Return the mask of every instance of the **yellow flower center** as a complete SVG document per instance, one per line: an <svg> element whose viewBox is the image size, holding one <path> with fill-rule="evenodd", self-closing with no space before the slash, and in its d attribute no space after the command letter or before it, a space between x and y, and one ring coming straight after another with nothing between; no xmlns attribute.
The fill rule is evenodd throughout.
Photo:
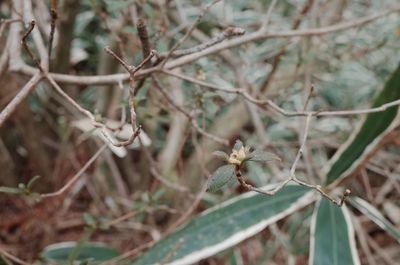
<svg viewBox="0 0 400 265"><path fill-rule="evenodd" d="M246 157L245 148L243 147L239 150L232 150L232 153L231 153L229 158L228 161L230 164L239 165L241 165L243 161Z"/></svg>

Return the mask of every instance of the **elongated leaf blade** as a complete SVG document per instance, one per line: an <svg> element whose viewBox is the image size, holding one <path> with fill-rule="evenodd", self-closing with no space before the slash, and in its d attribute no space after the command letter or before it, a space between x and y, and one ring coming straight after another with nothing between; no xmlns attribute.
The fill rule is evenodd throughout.
<svg viewBox="0 0 400 265"><path fill-rule="evenodd" d="M211 192L214 192L220 189L233 178L235 169L235 165L226 165L218 168L209 179L207 183L207 190Z"/></svg>
<svg viewBox="0 0 400 265"><path fill-rule="evenodd" d="M272 153L263 151L263 150L256 149L256 150L252 152L249 156L249 161L260 162L268 162L274 160L280 161L281 159L276 155Z"/></svg>
<svg viewBox="0 0 400 265"><path fill-rule="evenodd" d="M97 243L85 243L79 250L79 254L75 261L83 261L89 259L95 262L101 262L106 261L119 256L118 252L108 247L103 244ZM75 242L61 242L49 246L45 248L41 255L46 261L55 262L58 264L69 264L68 260L71 253L75 250L77 243Z"/></svg>
<svg viewBox="0 0 400 265"><path fill-rule="evenodd" d="M356 170L358 166L366 161L370 156L370 155L384 138L384 136L392 130L394 126L390 126L394 123L395 118L398 113L398 106L389 108L382 112L372 113L368 114L359 128L337 152L331 160L326 169L327 175L327 180L326 184L330 184L340 179L349 175ZM377 97L371 107L377 107L387 103L395 101L400 99L400 64L391 77L386 83L384 88Z"/></svg>
<svg viewBox="0 0 400 265"><path fill-rule="evenodd" d="M1 186L0 188L0 192L5 193L17 194L21 193L21 190L18 188L9 187L5 187Z"/></svg>
<svg viewBox="0 0 400 265"><path fill-rule="evenodd" d="M39 175L35 176L30 180L29 181L27 184L27 188L30 189L31 189L36 182L38 180L42 177L41 176L37 176Z"/></svg>
<svg viewBox="0 0 400 265"><path fill-rule="evenodd" d="M373 206L366 201L358 197L352 197L348 198L348 202L354 207L366 216L372 221L384 230L395 239L400 243L400 232Z"/></svg>
<svg viewBox="0 0 400 265"><path fill-rule="evenodd" d="M185 225L179 230L168 236L139 258L133 265L150 265L159 263L170 256L170 258L166 264L173 265L191 264L229 248L258 233L270 224L311 203L315 199L312 192L307 193L309 189L299 186L288 186L273 196L269 197L258 193L250 192L246 193L224 203L205 212Z"/></svg>
<svg viewBox="0 0 400 265"><path fill-rule="evenodd" d="M323 198L320 202L314 213L312 220L311 227L310 254L309 265L340 265L344 264L349 265L355 264L356 265L360 264L354 237L354 229L346 206L338 207L334 204Z"/></svg>

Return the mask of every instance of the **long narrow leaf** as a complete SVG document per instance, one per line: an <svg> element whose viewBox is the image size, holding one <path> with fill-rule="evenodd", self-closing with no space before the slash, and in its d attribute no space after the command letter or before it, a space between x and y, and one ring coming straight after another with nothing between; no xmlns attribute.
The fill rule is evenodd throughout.
<svg viewBox="0 0 400 265"><path fill-rule="evenodd" d="M358 265L360 263L355 243L353 226L346 206L338 207L332 203L325 199L322 199L319 204L314 213L311 224L310 254L309 263L311 265L340 265L344 264L349 265L355 264Z"/></svg>
<svg viewBox="0 0 400 265"><path fill-rule="evenodd" d="M309 189L298 186L289 186L270 197L252 192L241 195L218 206L205 212L188 223L179 230L164 239L133 263L135 265L148 265L157 264L161 262L169 262L170 265L176 265L191 264L229 248L256 234L272 223L311 203L314 197L312 193L308 193Z"/></svg>
<svg viewBox="0 0 400 265"><path fill-rule="evenodd" d="M102 244L98 243L87 243L79 247L79 254L75 257L74 261L82 261L90 259L94 262L101 262L106 261L119 256L118 252ZM46 247L41 254L41 255L46 261L59 264L70 264L69 259L70 255L76 250L77 242L61 242Z"/></svg>
<svg viewBox="0 0 400 265"><path fill-rule="evenodd" d="M398 106L388 108L388 109L382 112L372 113L368 114L366 118L359 128L350 136L348 140L338 151L331 160L326 169L327 175L327 184L330 184L340 179L349 175L356 170L358 166L366 161L375 149L384 138L384 136L392 130L394 126L391 126L398 112ZM384 88L377 97L371 107L377 107L390 102L395 101L400 99L400 64L397 69L386 83Z"/></svg>
<svg viewBox="0 0 400 265"><path fill-rule="evenodd" d="M348 200L352 206L353 206L362 213L384 230L395 239L400 243L400 232L373 206L366 201L360 198L356 197L350 197L352 198L348 198Z"/></svg>

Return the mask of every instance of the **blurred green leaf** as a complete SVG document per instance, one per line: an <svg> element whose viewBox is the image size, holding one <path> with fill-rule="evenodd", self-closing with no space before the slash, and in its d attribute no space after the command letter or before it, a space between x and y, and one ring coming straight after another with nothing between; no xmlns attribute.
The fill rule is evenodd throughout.
<svg viewBox="0 0 400 265"><path fill-rule="evenodd" d="M287 238L289 247L288 251L293 254L297 256L307 256L309 252L309 244L308 244L310 237L310 223L313 212L313 208L309 207L302 211L295 212L295 213L288 217L286 223L288 228L287 232L288 236Z"/></svg>
<svg viewBox="0 0 400 265"><path fill-rule="evenodd" d="M129 6L130 5L134 2L136 1L134 0L114 0L112 1L107 1L107 8L109 12L113 12L118 11Z"/></svg>
<svg viewBox="0 0 400 265"><path fill-rule="evenodd" d="M20 194L21 192L22 191L18 188L6 187L0 187L0 192L7 193L16 194Z"/></svg>
<svg viewBox="0 0 400 265"><path fill-rule="evenodd" d="M338 207L323 197L316 208L311 225L310 261L309 265L340 265L344 264L349 265L356 264L360 264L356 246L355 244L354 231L350 217L346 206Z"/></svg>
<svg viewBox="0 0 400 265"><path fill-rule="evenodd" d="M276 155L272 153L263 151L264 150L257 149L256 150L249 154L248 159L249 161L260 162L266 162L270 161L275 160L281 161L281 159Z"/></svg>
<svg viewBox="0 0 400 265"><path fill-rule="evenodd" d="M238 141L237 139L233 148L235 150L239 151L243 146L243 142L242 141L238 139Z"/></svg>
<svg viewBox="0 0 400 265"><path fill-rule="evenodd" d="M215 156L223 160L223 161L227 161L229 159L229 155L226 153L222 151L214 151L213 154Z"/></svg>
<svg viewBox="0 0 400 265"><path fill-rule="evenodd" d="M330 184L335 181L350 174L354 170L355 170L358 164L364 161L363 158L366 158L369 154L380 141L376 141L390 126L394 120L398 112L398 106L394 106L382 112L372 113L368 114L360 129L354 133L354 137L349 137L348 142L343 145L343 148L338 151L339 156L335 155L332 166L328 170L326 184ZM386 83L384 89L379 94L371 107L377 107L390 102L400 99L400 64L397 69Z"/></svg>
<svg viewBox="0 0 400 265"><path fill-rule="evenodd" d="M120 256L118 252L102 244L98 243L86 243L81 246L79 250L79 254L75 257L74 261L85 261L91 259L97 264L111 259ZM51 262L55 262L58 264L69 264L68 260L71 254L75 251L77 244L76 242L64 242L55 244L49 246L44 249L41 255L46 261Z"/></svg>
<svg viewBox="0 0 400 265"><path fill-rule="evenodd" d="M208 180L207 185L207 190L211 192L215 192L221 188L232 179L234 175L235 167L234 165L226 165L218 168L212 175Z"/></svg>
<svg viewBox="0 0 400 265"><path fill-rule="evenodd" d="M88 213L84 213L83 215L83 219L86 225L90 226L94 226L97 225L98 221L97 217L96 217L93 215Z"/></svg>
<svg viewBox="0 0 400 265"><path fill-rule="evenodd" d="M161 241L135 261L132 265L147 265L158 264L172 251L179 241L183 242L169 262L176 264L193 264L202 259L209 257L229 248L258 233L270 224L275 222L281 219L295 211L309 204L313 201L313 197L311 193L305 194L309 191L308 188L297 186L289 186L274 195L270 197L257 193L251 192L243 194L221 204L204 212L185 225L179 230L171 234Z"/></svg>
<svg viewBox="0 0 400 265"><path fill-rule="evenodd" d="M359 62L352 62L341 65L343 66L335 73L326 74L325 78L327 81L322 83L319 93L330 105L336 108L353 108L354 104L359 104L368 100L373 96L374 89L377 84L377 82L375 74ZM353 88L357 87L357 89Z"/></svg>
<svg viewBox="0 0 400 265"><path fill-rule="evenodd" d="M41 176L37 175L38 176L34 176L32 179L31 178L27 184L27 188L30 189L31 189L33 185L37 180L41 178Z"/></svg>
<svg viewBox="0 0 400 265"><path fill-rule="evenodd" d="M366 201L358 197L351 197L347 199L349 203L366 216L390 235L400 243L400 231L389 222L374 206L370 204Z"/></svg>

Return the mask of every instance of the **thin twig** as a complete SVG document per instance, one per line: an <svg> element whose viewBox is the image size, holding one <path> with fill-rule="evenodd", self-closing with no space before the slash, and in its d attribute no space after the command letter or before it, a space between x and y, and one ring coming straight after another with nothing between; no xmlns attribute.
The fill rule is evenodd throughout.
<svg viewBox="0 0 400 265"><path fill-rule="evenodd" d="M125 61L113 52L110 48L111 47L106 46L105 48L104 46L104 50L118 61L129 74L132 70L132 66L131 66L125 62Z"/></svg>
<svg viewBox="0 0 400 265"><path fill-rule="evenodd" d="M138 254L140 253L144 250L150 248L156 244L158 242L154 240L152 240L150 241L145 243L139 246L138 247L123 253L123 254L117 257L99 264L100 265L110 265L117 264L121 261L125 259L134 257Z"/></svg>
<svg viewBox="0 0 400 265"><path fill-rule="evenodd" d="M18 264L25 265L30 265L30 263L26 262L11 254L7 252L0 246L0 257L3 256Z"/></svg>
<svg viewBox="0 0 400 265"><path fill-rule="evenodd" d="M57 0L51 0L51 9L50 7L51 18L50 27L51 25L49 40L48 53L49 65L50 67L50 63L52 50L54 36L56 24L56 21L58 17L57 6Z"/></svg>
<svg viewBox="0 0 400 265"><path fill-rule="evenodd" d="M257 192L258 193L270 196L274 195L276 193L286 186L290 182L294 182L302 186L306 186L319 192L323 196L328 199L333 203L340 207L342 206L345 200L351 193L349 189L346 189L342 196L340 200L336 200L332 198L329 194L324 191L320 185L315 185L307 183L298 179L295 174L296 169L299 161L303 153L307 139L311 119L312 115L308 115L306 120L304 129L303 136L300 146L294 161L290 169L289 176L287 179L278 184L276 188L272 190L268 191L263 190L246 183L242 175L241 170L241 165L235 165L235 174L237 179L241 186L248 190Z"/></svg>
<svg viewBox="0 0 400 265"><path fill-rule="evenodd" d="M141 42L142 48L142 52L143 58L145 58L149 56L151 51L151 48L148 35L147 28L145 21L142 19L138 19L136 23L136 26L138 33L139 38Z"/></svg>
<svg viewBox="0 0 400 265"><path fill-rule="evenodd" d="M265 191L249 184L244 180L240 169L240 166L237 165L235 168L235 175L237 179L241 186L250 191L253 191L262 194L270 196L274 194L276 194L274 193L280 190L277 190L275 192ZM283 189L283 186L282 187Z"/></svg>
<svg viewBox="0 0 400 265"><path fill-rule="evenodd" d="M309 184L298 179L295 174L296 168L299 161L304 151L309 131L309 128L311 119L311 115L308 115L306 119L304 132L303 133L303 138L299 149L295 159L291 167L290 172L290 179L296 183L300 185L308 187L314 189L320 193L320 194L328 199L333 203L339 206L340 207L342 206L347 196L351 194L350 190L346 189L341 199L338 201L332 198L330 195L323 191L321 186L317 185Z"/></svg>
<svg viewBox="0 0 400 265"><path fill-rule="evenodd" d="M351 219L354 225L354 229L355 229L357 237L358 237L358 241L360 244L360 246L363 251L365 255L369 265L377 265L369 247L366 238L366 232L358 219L358 217L353 215L351 212Z"/></svg>
<svg viewBox="0 0 400 265"><path fill-rule="evenodd" d="M296 169L298 163L303 153L304 149L307 139L309 131L309 128L311 120L311 115L308 115L306 119L305 126L303 134L303 138L301 142L300 147L298 151L294 161L290 169L290 173L291 177L295 178L294 176Z"/></svg>
<svg viewBox="0 0 400 265"><path fill-rule="evenodd" d="M204 185L200 192L198 194L195 199L191 205L180 218L169 227L168 227L159 240L153 240L146 243L124 253L120 256L109 261L99 264L102 265L109 265L116 264L120 261L127 258L134 257L145 249L151 248L153 246L160 240L164 238L171 233L178 227L183 224L196 208L200 202L204 194L207 187L207 185Z"/></svg>
<svg viewBox="0 0 400 265"><path fill-rule="evenodd" d="M195 199L188 209L182 214L180 218L171 225L168 228L164 233L166 235L170 234L171 233L177 228L187 221L187 220L194 211L199 204L205 193L207 188L207 184L205 184L197 195Z"/></svg>
<svg viewBox="0 0 400 265"><path fill-rule="evenodd" d="M183 56L202 51L203 50L215 45L231 37L236 36L240 36L245 34L245 30L243 28L235 27L227 27L229 28L225 29L222 33L206 42L191 48L179 50L174 51L171 55L173 57L178 57Z"/></svg>
<svg viewBox="0 0 400 265"><path fill-rule="evenodd" d="M23 21L20 19L0 19L0 38L1 38L4 31L7 25L12 24L10 23L21 22Z"/></svg>
<svg viewBox="0 0 400 265"><path fill-rule="evenodd" d="M159 181L165 185L166 187L182 192L188 192L189 190L188 188L171 182L166 179L160 175L160 173L155 169L157 168L151 167L150 169L150 173Z"/></svg>
<svg viewBox="0 0 400 265"><path fill-rule="evenodd" d="M91 120L94 127L99 129L102 134L108 142L117 147L127 146L133 143L133 142L140 133L141 131L141 126L139 126L133 130L132 134L128 140L124 141L118 141L116 142L110 134L110 129L104 124L97 121L95 116L91 112L87 110L82 107L63 90L55 81L51 76L45 74L45 77L56 91L69 103L77 110L81 113L86 116Z"/></svg>
<svg viewBox="0 0 400 265"><path fill-rule="evenodd" d="M36 73L13 98L10 103L8 103L6 107L1 111L0 116L0 128L9 117L16 109L23 100L29 95L32 90L34 90L38 83L42 80L42 76L40 73Z"/></svg>
<svg viewBox="0 0 400 265"><path fill-rule="evenodd" d="M167 69L161 69L160 72L174 77L180 79L199 85L213 90L226 92L227 93L239 94L246 91L245 90L244 88L228 88L220 87L220 86L209 83L203 81L186 75L180 74L175 71L165 70Z"/></svg>
<svg viewBox="0 0 400 265"><path fill-rule="evenodd" d="M183 239L179 239L178 241L173 247L161 261L159 264L161 265L165 265L166 264L175 256L177 251L181 248L183 243Z"/></svg>
<svg viewBox="0 0 400 265"><path fill-rule="evenodd" d="M227 49L236 47L251 42L275 38L287 38L300 37L319 36L341 31L343 31L366 24L393 13L396 13L400 11L400 6L394 6L392 7L372 15L349 21L325 27L306 29L282 31L270 32L254 32L237 38L231 39L210 47L200 52L178 58L168 63L166 63L164 69L172 69L195 61L201 58ZM88 76L81 76L65 74L49 73L56 80L54 81L71 84L94 85L101 85L114 84L119 81L125 81L129 80L129 74L119 74ZM14 70L27 75L33 75L36 73L36 69L23 63L17 66ZM139 71L136 76L138 78L143 77L160 70L158 66Z"/></svg>
<svg viewBox="0 0 400 265"><path fill-rule="evenodd" d="M25 50L38 68L39 68L42 73L46 73L45 72L39 61L30 49L27 43L27 38L33 30L35 26L35 22L36 21L32 20L29 25L28 29L27 30L24 34L22 38L21 43L23 46Z"/></svg>
<svg viewBox="0 0 400 265"><path fill-rule="evenodd" d="M149 162L150 166L150 172L155 178L166 186L172 189L182 192L188 192L188 188L175 183L173 183L161 176L158 170L157 164L156 162L151 155L151 154L147 147L143 145L139 137L139 141L141 145L141 149L144 152L145 156Z"/></svg>
<svg viewBox="0 0 400 265"><path fill-rule="evenodd" d="M141 212L137 210L135 211L131 211L117 218L112 220L107 223L107 226L114 226L128 219L132 218L137 215L137 214Z"/></svg>
<svg viewBox="0 0 400 265"><path fill-rule="evenodd" d="M277 0L272 0L269 6L264 20L259 30L260 31L264 31L266 30L271 18L272 12L277 2Z"/></svg>
<svg viewBox="0 0 400 265"><path fill-rule="evenodd" d="M290 111L283 109L271 100L257 99L253 97L243 88L228 88L220 87L216 85L191 77L171 71L163 69L160 72L201 86L215 90L224 91L224 92L237 94L241 96L250 102L256 105L261 106L266 106L274 110L284 116L290 117L297 116L306 116L310 115L314 117L321 116L347 116L364 114L380 112L384 111L391 107L400 106L400 100L396 100L382 105L377 107L367 109L353 110L324 111Z"/></svg>
<svg viewBox="0 0 400 265"><path fill-rule="evenodd" d="M380 12L373 15L334 25L325 27L308 29L304 29L270 32L255 32L223 42L197 53L182 57L175 60L166 65L165 68L170 69L178 67L201 58L205 56L219 52L226 49L231 48L251 42L274 38L291 38L296 37L317 36L324 35L335 32L341 31L360 26L392 13L400 12L400 6L396 6L394 7Z"/></svg>
<svg viewBox="0 0 400 265"><path fill-rule="evenodd" d="M62 194L67 190L82 176L92 163L96 161L96 160L105 149L106 149L107 145L106 144L101 147L98 150L85 164L62 188L54 192L49 193L41 194L41 198L45 198L58 196Z"/></svg>
<svg viewBox="0 0 400 265"><path fill-rule="evenodd" d="M189 28L184 36L180 39L179 40L168 53L161 64L160 65L160 69L164 68L165 65L168 60L174 52L175 51L182 45L191 34L203 17L213 5L220 1L221 0L213 0L212 2L207 5L202 9L200 13L196 19Z"/></svg>
<svg viewBox="0 0 400 265"><path fill-rule="evenodd" d="M304 112L307 108L310 98L311 98L314 91L314 85L312 84L307 94L307 96L305 100L304 107L303 105L303 110Z"/></svg>
<svg viewBox="0 0 400 265"><path fill-rule="evenodd" d="M287 48L286 50L287 46L286 44L281 50L275 57L272 64L272 68L267 77L263 83L260 88L260 91L263 95L266 91L270 85L274 77L282 58L286 54ZM292 30L297 30L300 25L302 20L312 7L315 0L308 0L305 4L300 13L294 21L292 25Z"/></svg>
<svg viewBox="0 0 400 265"><path fill-rule="evenodd" d="M130 81L129 98L128 102L130 110L131 122L132 130L133 134L131 136L127 141L122 143L122 146L130 145L134 141L136 137L138 137L141 131L141 125L137 125L134 97L136 92L136 81L135 74L146 65L146 63L150 61L152 57L156 55L156 51L151 51L149 55L136 67L128 65L125 61L113 52L107 47L104 49L119 62L126 70L130 75Z"/></svg>
<svg viewBox="0 0 400 265"><path fill-rule="evenodd" d="M156 77L152 76L155 86L162 94L167 100L169 104L182 113L191 121L192 125L198 132L204 136L213 140L226 146L230 143L228 140L209 133L199 126L196 117L195 117L190 113L182 107L175 103L175 102L170 96L164 89L161 84Z"/></svg>

